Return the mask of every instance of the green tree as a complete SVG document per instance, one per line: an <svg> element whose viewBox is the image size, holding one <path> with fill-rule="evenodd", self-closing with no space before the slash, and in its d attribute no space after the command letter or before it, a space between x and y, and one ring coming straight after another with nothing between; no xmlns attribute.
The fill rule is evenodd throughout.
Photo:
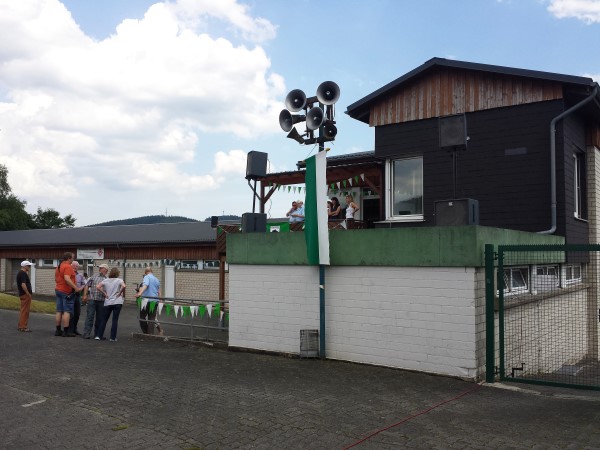
<svg viewBox="0 0 600 450"><path fill-rule="evenodd" d="M33 227L39 229L64 228L70 228L74 227L76 219L70 214L66 215L64 218L60 216L59 212L51 208L49 208L42 210L39 206L36 214L32 215Z"/></svg>
<svg viewBox="0 0 600 450"><path fill-rule="evenodd" d="M31 215L25 210L27 202L16 197L12 192L8 179L8 168L4 165L0 163L0 231L22 230L29 229L62 228L69 228L75 225L75 218L69 214L62 219L57 211L51 208L43 210L38 207L37 214Z"/></svg>

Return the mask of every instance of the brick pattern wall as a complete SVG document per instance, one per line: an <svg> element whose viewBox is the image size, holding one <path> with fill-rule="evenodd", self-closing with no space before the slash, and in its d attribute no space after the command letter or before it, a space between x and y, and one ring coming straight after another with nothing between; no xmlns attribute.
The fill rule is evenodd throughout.
<svg viewBox="0 0 600 450"><path fill-rule="evenodd" d="M485 344L476 344L476 338L484 329L482 314L485 295L483 274L474 268L384 267L328 267L326 271L326 349L328 358L367 363L476 379L484 363L478 359ZM291 353L299 353L299 334L301 329L319 329L319 315L318 268L302 266L252 266L230 265L230 305L233 312L230 321L230 345L235 346Z"/></svg>
<svg viewBox="0 0 600 450"><path fill-rule="evenodd" d="M176 285L175 294L176 298L213 301L219 300L219 271L210 271L178 270L175 274ZM228 299L228 274L226 271L225 276L225 299Z"/></svg>
<svg viewBox="0 0 600 450"><path fill-rule="evenodd" d="M35 293L45 295L55 295L55 268L51 267L36 267L35 278Z"/></svg>

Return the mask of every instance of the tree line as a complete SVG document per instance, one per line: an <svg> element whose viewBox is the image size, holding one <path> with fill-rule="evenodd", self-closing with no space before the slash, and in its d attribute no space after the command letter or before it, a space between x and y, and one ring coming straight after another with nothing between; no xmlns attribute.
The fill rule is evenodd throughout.
<svg viewBox="0 0 600 450"><path fill-rule="evenodd" d="M61 217L59 212L52 208L43 209L38 206L36 214L29 214L25 209L27 202L14 195L8 181L8 168L4 165L0 163L0 231L60 228L70 228L75 226L76 219L70 214Z"/></svg>

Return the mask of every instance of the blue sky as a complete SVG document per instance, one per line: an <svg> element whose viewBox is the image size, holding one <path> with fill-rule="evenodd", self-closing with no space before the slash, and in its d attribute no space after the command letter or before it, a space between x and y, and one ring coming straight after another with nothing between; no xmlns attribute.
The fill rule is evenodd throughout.
<svg viewBox="0 0 600 450"><path fill-rule="evenodd" d="M277 121L286 93L298 87L311 96L322 81L333 80L342 88L336 108L338 134L329 155L337 155L374 149L374 130L344 115L347 106L434 57L600 78L600 0L569 0L319 0L182 0L166 2L139 0L0 0L0 161L9 168L9 180L15 194L28 201L28 210L51 207L76 216L78 226L137 216L166 213L200 219L219 214L241 214L252 210L252 193L244 177L247 151L255 150L269 153L270 171L291 170L316 149L287 140ZM292 199L302 194L279 192L268 206L270 217L282 217Z"/></svg>

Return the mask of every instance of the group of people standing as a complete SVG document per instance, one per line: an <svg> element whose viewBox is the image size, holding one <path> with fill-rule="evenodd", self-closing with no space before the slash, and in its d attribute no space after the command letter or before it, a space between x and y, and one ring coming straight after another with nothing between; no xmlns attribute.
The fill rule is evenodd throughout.
<svg viewBox="0 0 600 450"><path fill-rule="evenodd" d="M85 339L106 340L104 335L109 319L113 316L110 331L110 341L117 342L118 321L124 300L126 284L120 277L120 270L115 267L111 268L106 264L99 264L98 273L89 278L84 274L79 272L80 266L70 251L63 255L62 260L55 272L56 313L55 318L55 336L70 337L81 336ZM160 296L160 281L153 275L151 267L146 267L143 280L136 295L148 297L148 303L140 312L140 326L145 334L154 334L156 309L150 307L150 302L156 302ZM24 260L17 275L17 286L21 303L18 327L18 331L31 332L28 322L32 296L32 290L28 272L33 263ZM82 303L88 306L83 333L78 332L78 325Z"/></svg>

